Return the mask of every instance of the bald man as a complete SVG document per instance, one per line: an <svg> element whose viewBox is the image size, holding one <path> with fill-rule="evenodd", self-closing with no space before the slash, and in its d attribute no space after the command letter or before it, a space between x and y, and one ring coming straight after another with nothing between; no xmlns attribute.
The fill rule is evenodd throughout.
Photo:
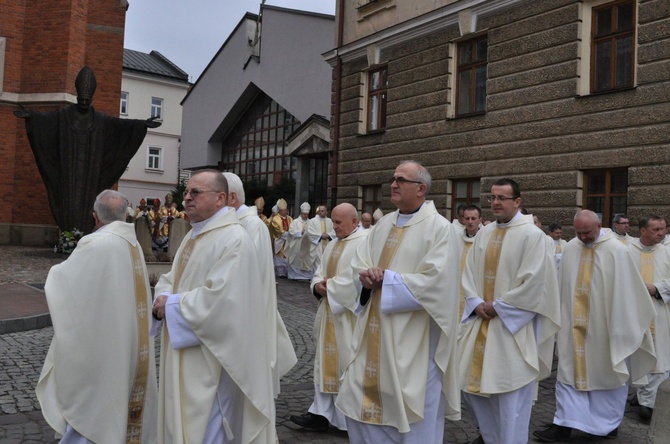
<svg viewBox="0 0 670 444"><path fill-rule="evenodd" d="M366 237L369 231L358 227L357 210L350 203L343 203L333 209L331 216L336 239L328 244L323 255L322 260L311 281L311 288L314 295L319 301L319 307L316 315L313 332L316 351L314 367L315 394L313 403L306 414L301 416L291 416L291 421L303 427L320 431L327 431L330 424L341 430L346 430L345 416L335 408L335 401L339 388L340 378L349 362L349 353L352 335L356 320L354 312L358 293L353 274L351 262L358 246Z"/></svg>
<svg viewBox="0 0 670 444"><path fill-rule="evenodd" d="M652 300L644 282L625 246L608 230L603 230L598 216L590 210L582 210L573 218L576 237L565 246L559 277L561 293L561 328L557 336L558 369L556 387L556 411L552 425L544 430L536 430L533 435L543 442L551 442L569 440L572 429L577 429L592 435L614 437L623 418L628 391L628 379L636 381L650 371L656 363L652 339L649 328L655 314Z"/></svg>

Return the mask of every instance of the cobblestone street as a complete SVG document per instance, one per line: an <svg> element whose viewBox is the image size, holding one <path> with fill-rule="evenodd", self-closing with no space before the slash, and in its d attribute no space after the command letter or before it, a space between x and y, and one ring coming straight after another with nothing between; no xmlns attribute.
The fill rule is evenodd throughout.
<svg viewBox="0 0 670 444"><path fill-rule="evenodd" d="M43 419L34 391L53 332L51 326L41 329L0 335L0 444L27 443L50 443L57 442L53 437L53 432ZM348 443L347 434L333 428L327 433L304 431L289 421L290 414L303 414L311 404L313 393L312 371L314 349L311 337L312 325L317 306L316 300L309 294L309 285L280 279L278 287L278 307L292 338L298 359L297 365L282 381L282 391L276 404L278 436L281 443ZM65 257L54 254L47 249L0 246L0 284L15 283L23 284L44 282L50 266L61 261ZM571 442L577 443L596 442L633 443L645 443L648 425L640 422L633 408L627 407L626 415L620 428L618 437L613 440L596 439L575 431ZM531 432L550 423L554 412L554 377L540 383L539 400L534 407L530 428ZM455 422L446 422L444 443L469 443L479 435L470 420L468 413L463 411L463 420Z"/></svg>

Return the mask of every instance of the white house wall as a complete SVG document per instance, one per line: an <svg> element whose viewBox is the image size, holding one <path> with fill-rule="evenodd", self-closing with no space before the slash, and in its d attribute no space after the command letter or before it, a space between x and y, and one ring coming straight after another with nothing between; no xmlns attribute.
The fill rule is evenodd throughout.
<svg viewBox="0 0 670 444"><path fill-rule="evenodd" d="M130 162L119 182L119 191L125 194L132 203L137 206L141 198L152 197L158 197L163 201L165 194L175 187L178 182L179 166L179 151L182 115L182 108L180 104L187 92L188 84L168 81L157 77L141 76L131 73L124 72L121 90L128 93L128 114L120 117L145 120L151 116L151 98L155 97L163 99L163 117L161 126L154 129L150 128L140 148ZM158 172L147 169L147 155L149 146L162 148L162 167Z"/></svg>

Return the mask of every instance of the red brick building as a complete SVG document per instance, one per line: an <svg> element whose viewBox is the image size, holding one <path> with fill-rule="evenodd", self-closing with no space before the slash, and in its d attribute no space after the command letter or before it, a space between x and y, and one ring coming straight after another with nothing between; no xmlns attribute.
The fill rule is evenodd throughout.
<svg viewBox="0 0 670 444"><path fill-rule="evenodd" d="M122 68L125 18L128 5L127 0L32 0L28 2L17 2L13 0L0 0L0 110L0 244L47 244L56 242L58 232L48 204L47 193L39 174L26 135L24 121L13 115L19 104L37 111L52 111L76 102L75 78L82 66L89 65L96 74L98 84L93 103L95 109L109 115L118 115Z"/></svg>

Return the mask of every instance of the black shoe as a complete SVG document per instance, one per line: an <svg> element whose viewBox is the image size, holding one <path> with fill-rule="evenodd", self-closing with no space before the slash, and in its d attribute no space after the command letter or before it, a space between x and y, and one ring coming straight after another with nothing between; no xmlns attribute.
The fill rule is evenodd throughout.
<svg viewBox="0 0 670 444"><path fill-rule="evenodd" d="M479 435L476 439L471 442L471 444L485 444L485 440L484 442L482 435Z"/></svg>
<svg viewBox="0 0 670 444"><path fill-rule="evenodd" d="M546 442L548 443L560 441L569 441L572 429L569 427L560 426L553 423L551 426L543 430L537 430L532 433L536 438L542 442Z"/></svg>
<svg viewBox="0 0 670 444"><path fill-rule="evenodd" d="M290 420L294 423L304 428L321 432L327 432L329 428L329 421L325 417L308 412L308 413L299 416L297 415L291 415Z"/></svg>
<svg viewBox="0 0 670 444"><path fill-rule="evenodd" d="M648 406L639 405L638 409L638 413L640 417L641 418L647 420L651 419L653 412L653 408L647 407Z"/></svg>
<svg viewBox="0 0 670 444"><path fill-rule="evenodd" d="M617 437L618 433L618 427L616 428L607 434L605 438L608 439L613 439Z"/></svg>
<svg viewBox="0 0 670 444"><path fill-rule="evenodd" d="M634 394L633 396L628 402L629 405L634 407L640 405L639 402L637 395L638 394Z"/></svg>

